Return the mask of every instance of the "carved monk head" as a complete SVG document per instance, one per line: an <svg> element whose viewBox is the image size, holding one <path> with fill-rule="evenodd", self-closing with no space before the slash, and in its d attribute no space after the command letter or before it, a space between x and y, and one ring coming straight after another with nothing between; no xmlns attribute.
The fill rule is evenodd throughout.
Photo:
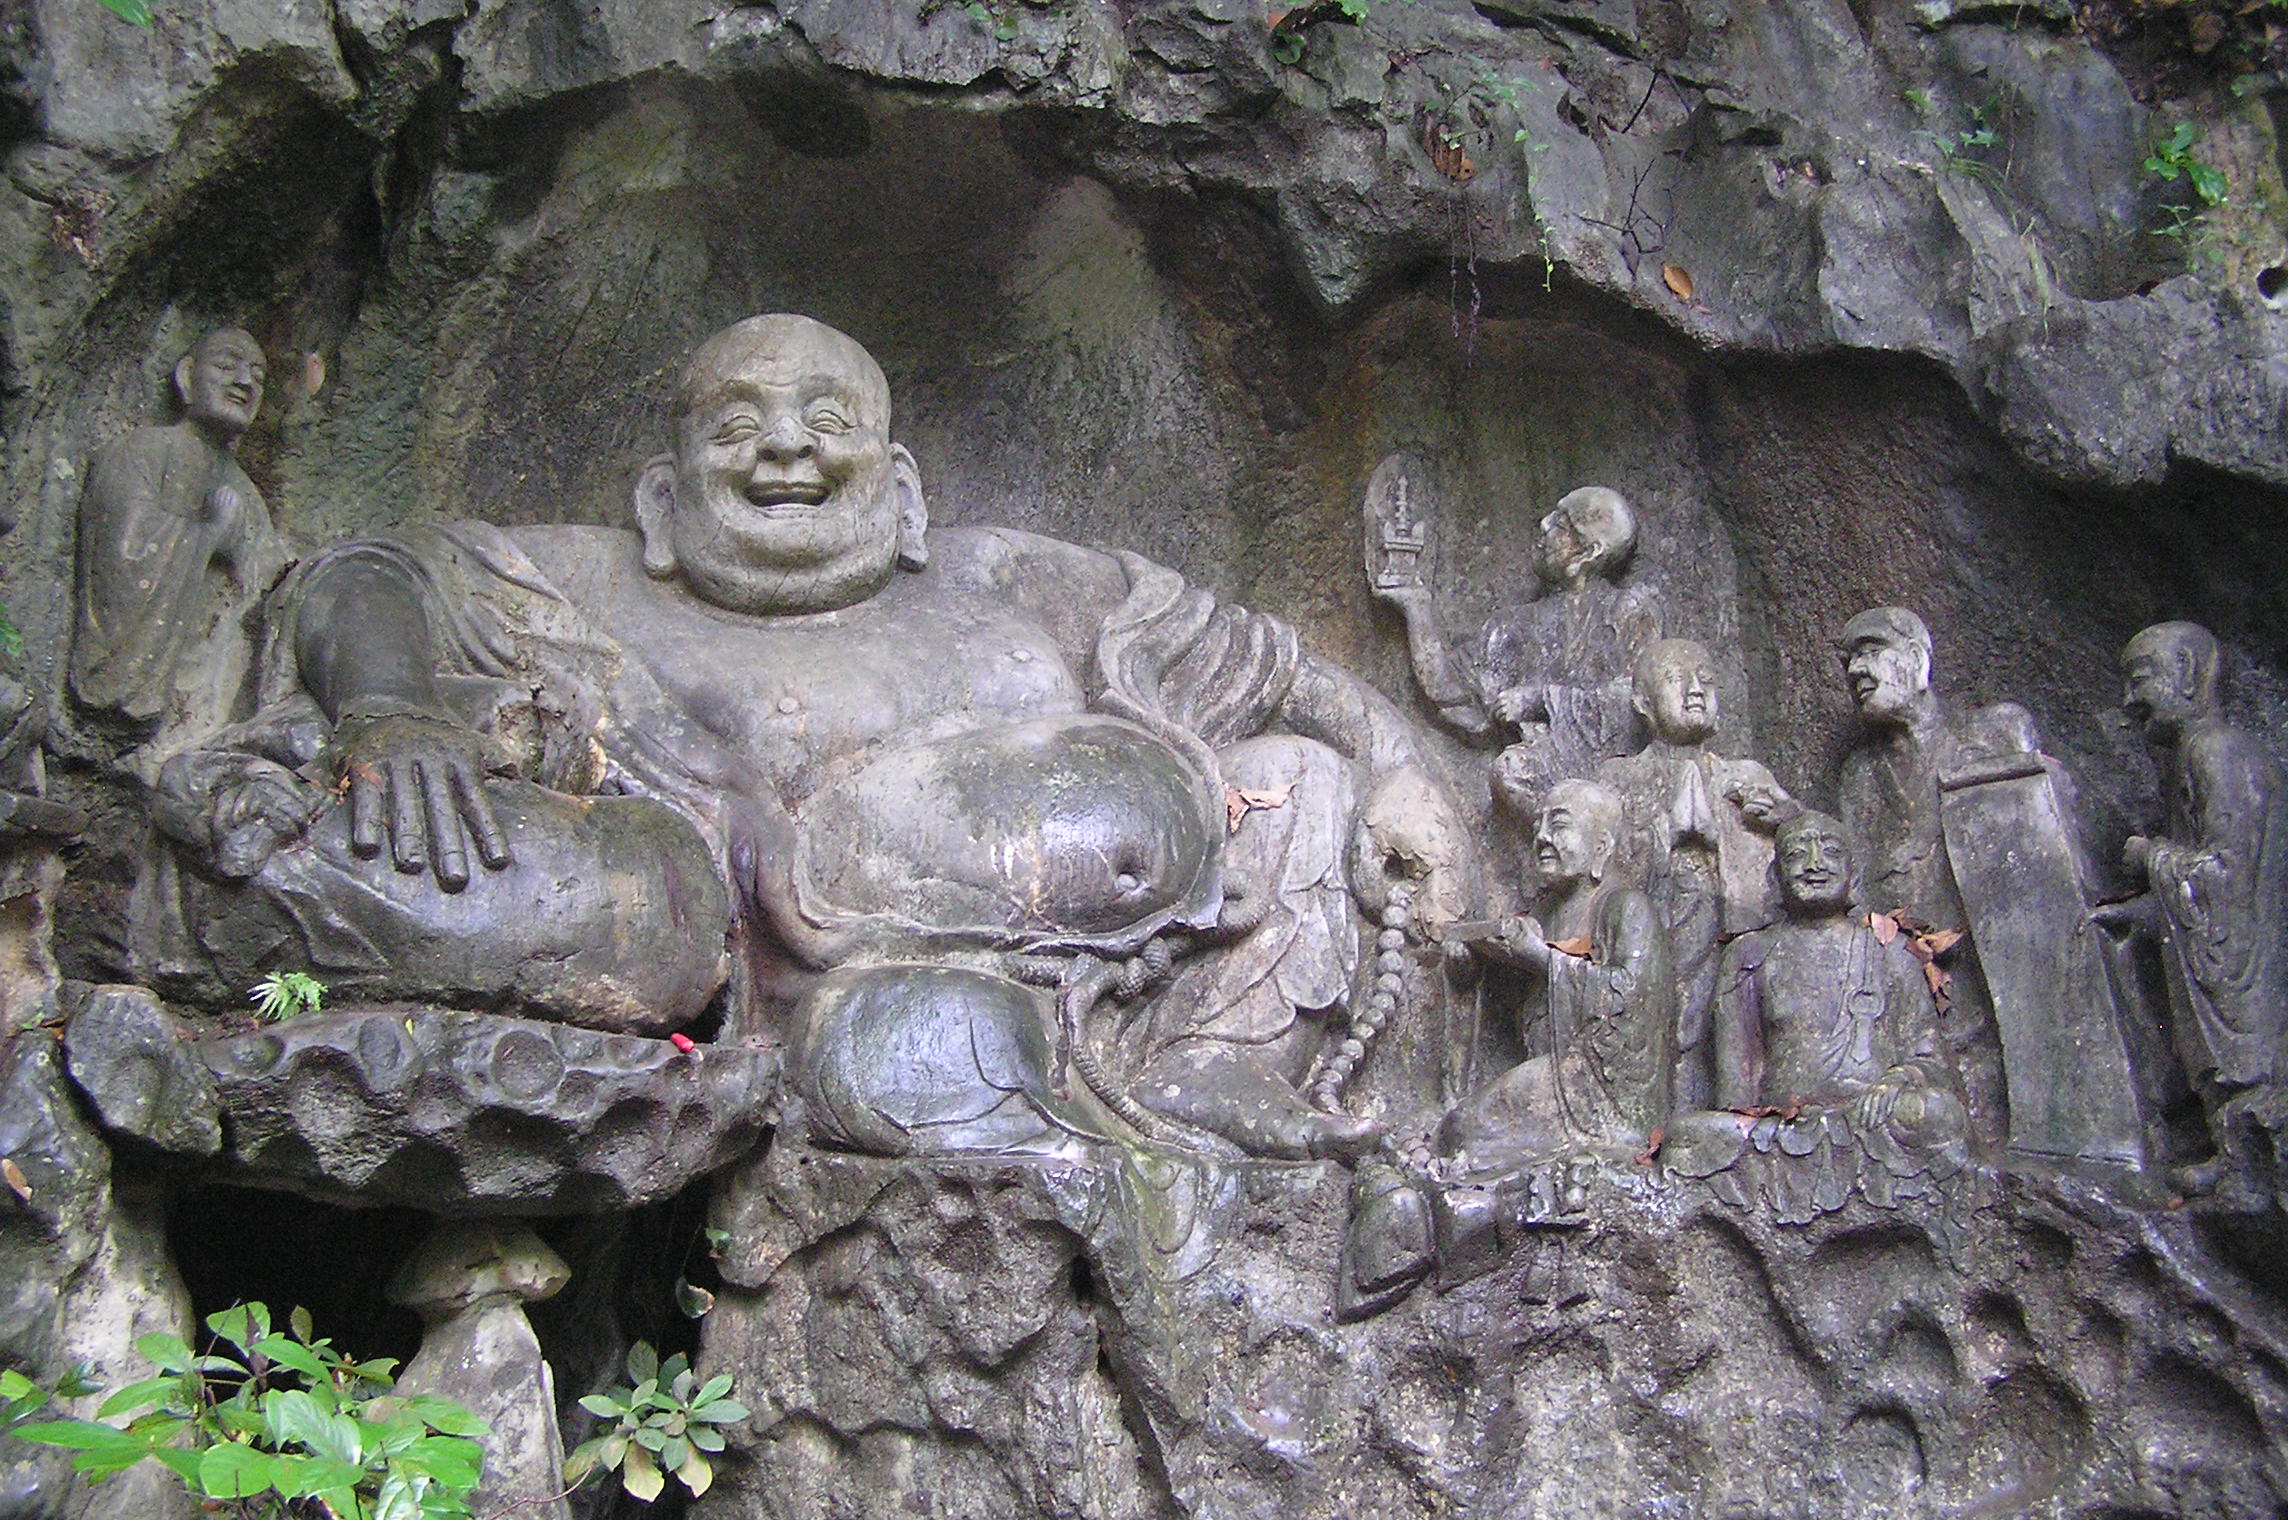
<svg viewBox="0 0 2288 1520"><path fill-rule="evenodd" d="M2216 639L2204 628L2194 623L2178 621L2153 625L2136 634L2125 647L2121 657L2124 679L2123 708L2154 739L2171 743L2184 725L2212 712L2216 706L2220 657Z"/></svg>
<svg viewBox="0 0 2288 1520"><path fill-rule="evenodd" d="M1931 664L1931 638L1926 625L1916 613L1896 606L1866 610L1850 620L1836 640L1849 688L1862 718L1871 723L1893 726L1908 723L1927 702Z"/></svg>
<svg viewBox="0 0 2288 1520"><path fill-rule="evenodd" d="M1775 858L1784 900L1791 914L1798 917L1827 917L1846 911L1852 904L1854 885L1852 854L1845 828L1829 815L1806 810L1779 827L1775 842Z"/></svg>
<svg viewBox="0 0 2288 1520"><path fill-rule="evenodd" d="M1536 573L1549 586L1568 589L1578 586L1593 576L1616 577L1634 552L1638 527L1630 504L1617 490L1593 485L1567 493L1541 521L1536 556Z"/></svg>
<svg viewBox="0 0 2288 1520"><path fill-rule="evenodd" d="M266 364L260 345L246 332L237 328L218 328L203 335L173 370L173 384L187 420L202 427L226 444L235 441L253 422L261 400L266 376Z"/></svg>
<svg viewBox="0 0 2288 1520"><path fill-rule="evenodd" d="M1562 781L1552 788L1537 814L1533 845L1535 862L1545 885L1558 886L1601 881L1610 863L1619 838L1624 806L1618 794L1598 783L1579 779Z"/></svg>
<svg viewBox="0 0 2288 1520"><path fill-rule="evenodd" d="M925 560L926 506L911 453L891 441L887 379L870 355L852 338L806 317L777 314L749 318L709 338L690 359L676 391L674 451L647 462L634 493L647 571L661 578L679 575L700 598L730 610L759 614L825 611L866 600L881 589L900 564L917 570Z"/></svg>
<svg viewBox="0 0 2288 1520"><path fill-rule="evenodd" d="M1686 639L1661 639L1647 646L1636 662L1633 673L1633 704L1657 740L1680 745L1701 743L1716 734L1719 720L1714 662L1704 645Z"/></svg>

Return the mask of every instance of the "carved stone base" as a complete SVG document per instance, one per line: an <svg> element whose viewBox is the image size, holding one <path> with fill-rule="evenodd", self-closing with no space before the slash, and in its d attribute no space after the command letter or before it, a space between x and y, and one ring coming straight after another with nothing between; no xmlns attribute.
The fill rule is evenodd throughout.
<svg viewBox="0 0 2288 1520"><path fill-rule="evenodd" d="M266 1031L202 1043L226 1115L227 1159L247 1183L288 1189L333 1202L408 1204L441 1214L566 1214L627 1208L664 1198L753 1145L776 1113L778 1062L775 1053L741 1046L703 1045L686 1052L668 1042L476 1013L413 1007L363 1009L290 1021Z"/></svg>
<svg viewBox="0 0 2288 1520"><path fill-rule="evenodd" d="M1426 1282L1382 1315L1340 1324L1335 1295L1351 1188L1339 1167L1117 1157L1098 1165L884 1162L786 1147L726 1175L715 1219L735 1232L722 1267L732 1283L704 1325L705 1370L731 1372L754 1415L696 1516L713 1520L799 1520L880 1515L1422 1517L1660 1513L1876 1520L1911 1514L2268 1514L2288 1493L2282 1306L2257 1286L2258 1259L2218 1221L2133 1211L2075 1179L1992 1178L1958 1240L1932 1197L1878 1206L1856 1191L1797 1225L1654 1168L1563 1170L1557 1210L1535 1219L1528 1198L1484 1235L1485 1269L1468 1282Z"/></svg>

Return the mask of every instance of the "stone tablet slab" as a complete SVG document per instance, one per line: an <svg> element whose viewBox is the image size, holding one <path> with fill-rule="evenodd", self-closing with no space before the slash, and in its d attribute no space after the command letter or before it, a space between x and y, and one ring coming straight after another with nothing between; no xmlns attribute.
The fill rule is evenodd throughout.
<svg viewBox="0 0 2288 1520"><path fill-rule="evenodd" d="M2141 1165L2146 1148L2134 1074L2098 932L2087 920L2087 897L2055 786L2038 755L1980 757L1940 776L1942 824L1976 953L1992 996L2008 1088L2011 1149L2038 1155Z"/></svg>

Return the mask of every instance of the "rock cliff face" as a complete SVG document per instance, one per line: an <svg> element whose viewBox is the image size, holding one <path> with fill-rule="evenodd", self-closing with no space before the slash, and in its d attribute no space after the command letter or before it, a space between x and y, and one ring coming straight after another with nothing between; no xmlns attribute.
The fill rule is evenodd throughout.
<svg viewBox="0 0 2288 1520"><path fill-rule="evenodd" d="M1829 640L1861 606L1907 604L1929 621L1950 702L2022 701L2078 786L2099 860L2156 819L2154 765L2117 710L2116 652L2143 625L2187 617L2220 635L2235 718L2276 736L2288 721L2288 280L2276 75L2231 91L2221 57L2164 70L2066 5L1754 0L1310 0L1284 15L1238 0L177 0L144 32L88 0L0 4L0 509L8 523L0 593L48 692L71 630L75 516L88 454L154 410L173 359L210 325L244 324L272 359L266 406L238 456L298 548L401 523L630 523L629 484L666 437L673 373L701 336L754 311L804 311L858 336L882 362L939 523L1008 525L1145 553L1264 613L1421 716L1400 636L1359 575L1358 501L1377 459L1400 448L1427 462L1444 529L1432 582L1470 625L1524 598L1534 523L1574 485L1620 486L1643 515L1638 581L1720 661L1729 743L1825 804L1851 712ZM1511 1222L1479 1276L1428 1284L1386 1316L1339 1326L1333 1296L1351 1189L1332 1165L933 1167L768 1151L717 1185L722 1287L701 1366L734 1371L755 1414L698 1516L1881 1516L2236 1517L2288 1514L2288 1312L2281 1217L2133 1207L2076 1177L1981 1173L1967 1220L1851 1203L1797 1226L1649 1169L1595 1176L1559 1218ZM84 1163L0 1223L0 1253L28 1272L1 1322L8 1362L61 1370L58 1300L116 1319L182 1314L154 1221L180 1173L131 1146L115 1178L53 1055L9 1055L0 1136L42 1133ZM139 834L94 786L56 929L64 976L106 982ZM631 1227L550 1226L581 1275L672 1281L697 1197ZM573 1437L619 1327L591 1304L534 1314ZM2146 164L2179 121L2229 188L2214 208ZM58 704L50 734L64 787L108 742ZM1481 770L1457 743L1441 751L1467 807L1490 816ZM67 1513L49 1471L0 1515ZM352 1169L310 1166L323 1197L357 1196Z"/></svg>

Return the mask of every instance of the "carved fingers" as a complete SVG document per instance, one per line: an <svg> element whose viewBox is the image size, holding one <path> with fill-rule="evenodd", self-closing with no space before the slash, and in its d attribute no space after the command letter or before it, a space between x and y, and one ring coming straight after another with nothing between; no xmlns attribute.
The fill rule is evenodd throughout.
<svg viewBox="0 0 2288 1520"><path fill-rule="evenodd" d="M482 784L486 771L481 740L474 733L446 721L413 714L391 714L380 718L346 718L336 731L336 759L346 787L352 849L362 857L377 857L386 844L395 869L409 874L429 870L443 889L458 892L471 880L473 860L494 871L510 864L511 853Z"/></svg>
<svg viewBox="0 0 2288 1520"><path fill-rule="evenodd" d="M1531 719L1538 719L1547 717L1547 690L1537 682L1507 687L1494 696L1490 705L1494 716L1500 721L1514 726Z"/></svg>
<svg viewBox="0 0 2288 1520"><path fill-rule="evenodd" d="M258 873L279 847L301 837L309 821L324 804L324 794L276 764L250 759L241 775L216 789L208 816L209 861L219 875L238 881Z"/></svg>
<svg viewBox="0 0 2288 1520"><path fill-rule="evenodd" d="M1517 915L1506 920L1497 941L1515 962L1538 970L1546 970L1550 963L1552 953L1542 924L1534 915Z"/></svg>

